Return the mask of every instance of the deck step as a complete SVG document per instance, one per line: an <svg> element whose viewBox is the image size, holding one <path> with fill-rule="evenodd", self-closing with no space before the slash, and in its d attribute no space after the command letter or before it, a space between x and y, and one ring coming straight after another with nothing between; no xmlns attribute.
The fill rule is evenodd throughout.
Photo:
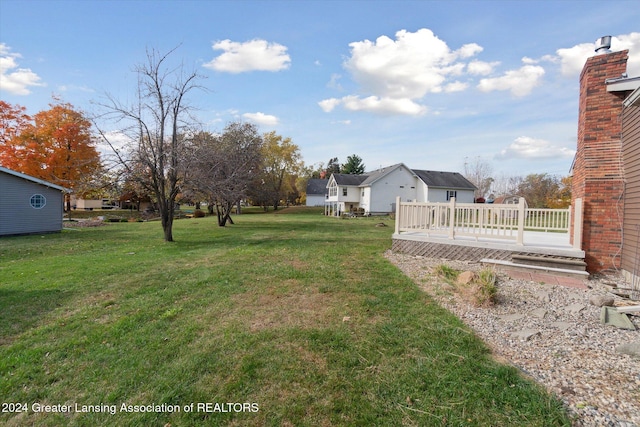
<svg viewBox="0 0 640 427"><path fill-rule="evenodd" d="M586 271L587 264L582 259L561 257L551 257L531 255L516 254L512 254L511 258L514 263L519 264L562 269L581 271Z"/></svg>
<svg viewBox="0 0 640 427"><path fill-rule="evenodd" d="M545 273L560 276L570 277L582 279L586 279L589 277L589 273L585 271L563 268L518 263L510 261L491 259L486 258L479 261L484 265L491 265L497 268L507 270L512 270L528 272Z"/></svg>

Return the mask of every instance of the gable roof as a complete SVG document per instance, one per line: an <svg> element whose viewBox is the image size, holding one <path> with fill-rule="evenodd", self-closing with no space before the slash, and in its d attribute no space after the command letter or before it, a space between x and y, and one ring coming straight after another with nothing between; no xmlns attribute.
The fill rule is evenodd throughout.
<svg viewBox="0 0 640 427"><path fill-rule="evenodd" d="M329 180L327 179L312 179L314 178L308 180L306 190L306 195L324 195L328 192L326 188Z"/></svg>
<svg viewBox="0 0 640 427"><path fill-rule="evenodd" d="M411 173L415 175L412 170L402 163L398 163L393 165L375 170L370 172L366 174L367 178L361 185L364 186L370 185L392 172L402 167L406 169Z"/></svg>
<svg viewBox="0 0 640 427"><path fill-rule="evenodd" d="M358 175L350 174L332 174L335 180L337 185L350 186L368 186L397 169L404 166L409 172L414 173L402 163L397 164L393 165L362 174Z"/></svg>
<svg viewBox="0 0 640 427"><path fill-rule="evenodd" d="M459 173L455 172L450 172L423 170L410 169L402 163L397 164L375 170L366 174L359 175L347 174L331 174L337 185L346 186L358 186L363 187L368 186L395 170L401 167L405 167L408 171L423 181L427 186L435 188L443 188L455 190L476 190L476 186Z"/></svg>
<svg viewBox="0 0 640 427"><path fill-rule="evenodd" d="M364 182L368 177L368 175L341 174L332 174L332 176L335 180L336 184L346 186L358 186Z"/></svg>
<svg viewBox="0 0 640 427"><path fill-rule="evenodd" d="M412 170L424 183L430 187L439 188L474 190L477 188L462 175L456 172L446 172L422 170Z"/></svg>
<svg viewBox="0 0 640 427"><path fill-rule="evenodd" d="M71 192L71 190L43 180L22 173L0 166L0 172L20 178L29 181L48 187L54 189L65 192Z"/></svg>

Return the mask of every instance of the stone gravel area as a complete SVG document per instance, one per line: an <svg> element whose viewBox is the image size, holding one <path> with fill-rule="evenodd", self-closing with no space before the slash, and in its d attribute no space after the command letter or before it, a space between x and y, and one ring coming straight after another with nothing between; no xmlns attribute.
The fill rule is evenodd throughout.
<svg viewBox="0 0 640 427"><path fill-rule="evenodd" d="M426 292L470 327L488 344L497 359L511 364L558 396L565 404L574 419L573 426L640 426L640 359L615 351L620 345L640 341L640 331L625 330L600 323L601 308L591 304L589 299L594 295L612 295L608 292L613 283L623 286L622 278L615 276L603 276L586 282L588 289L580 289L510 278L499 271L497 303L490 308L478 308L466 303L455 293L453 288L433 273L433 268L443 263L459 271L478 271L484 267L477 263L425 258L393 253L389 251L384 255ZM636 327L640 329L640 317L628 316ZM622 298L614 297L616 306L624 303Z"/></svg>

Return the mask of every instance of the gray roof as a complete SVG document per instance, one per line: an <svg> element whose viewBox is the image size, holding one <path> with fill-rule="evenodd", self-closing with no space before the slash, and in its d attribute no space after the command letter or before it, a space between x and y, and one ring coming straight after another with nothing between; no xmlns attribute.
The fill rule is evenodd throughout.
<svg viewBox="0 0 640 427"><path fill-rule="evenodd" d="M28 175L0 166L0 171L13 176L42 185L48 187L64 192L71 192L71 190L43 180L36 178L32 176Z"/></svg>
<svg viewBox="0 0 640 427"><path fill-rule="evenodd" d="M338 185L351 186L358 186L364 182L368 177L368 175L342 174L332 174L335 180Z"/></svg>
<svg viewBox="0 0 640 427"><path fill-rule="evenodd" d="M323 195L327 194L327 189L326 187L328 183L328 179L309 179L307 183L306 192L307 196L308 195L312 194Z"/></svg>
<svg viewBox="0 0 640 427"><path fill-rule="evenodd" d="M449 172L408 169L429 187L438 188L469 190L476 190L475 186L459 173L455 172ZM382 177L401 166L407 167L402 163L393 165L360 175L344 174L333 174L334 179L338 185L347 186L369 186Z"/></svg>
<svg viewBox="0 0 640 427"><path fill-rule="evenodd" d="M414 173L426 184L431 187L439 188L458 189L465 189L474 190L477 188L462 175L456 172L446 172L422 170L413 170Z"/></svg>

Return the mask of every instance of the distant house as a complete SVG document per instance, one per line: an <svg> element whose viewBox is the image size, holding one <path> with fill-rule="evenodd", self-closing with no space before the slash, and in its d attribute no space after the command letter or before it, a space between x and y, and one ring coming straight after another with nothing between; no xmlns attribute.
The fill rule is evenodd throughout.
<svg viewBox="0 0 640 427"><path fill-rule="evenodd" d="M306 192L306 206L324 206L327 198L327 187L328 179L309 179L307 183Z"/></svg>
<svg viewBox="0 0 640 427"><path fill-rule="evenodd" d="M327 184L328 196L325 207L325 214L338 216L344 213L378 214L389 213L395 211L396 198L400 197L402 201L433 202L446 202L455 197L458 202L465 203L473 203L476 187L459 173L422 170L412 170L402 163L376 170L362 175L332 174Z"/></svg>
<svg viewBox="0 0 640 427"><path fill-rule="evenodd" d="M0 166L0 187L2 191L0 199L0 236L25 234L58 232L62 231L63 205L63 195L70 190L48 182Z"/></svg>

